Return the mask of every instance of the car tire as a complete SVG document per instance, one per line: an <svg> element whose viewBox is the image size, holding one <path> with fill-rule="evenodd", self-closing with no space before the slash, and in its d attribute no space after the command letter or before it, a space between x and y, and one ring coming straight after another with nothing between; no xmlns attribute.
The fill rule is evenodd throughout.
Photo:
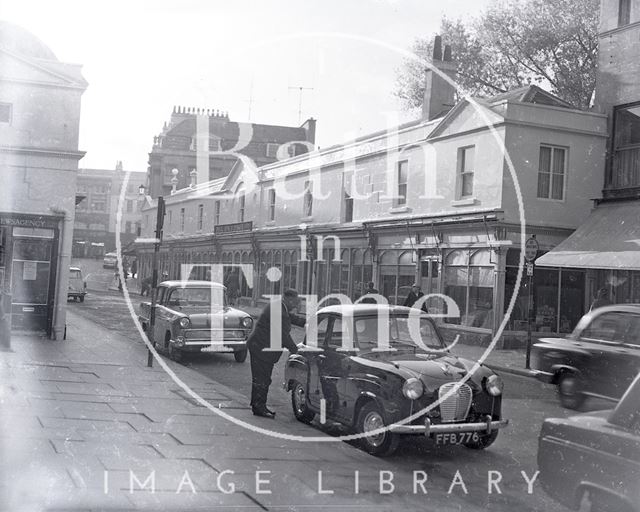
<svg viewBox="0 0 640 512"><path fill-rule="evenodd" d="M242 350L234 351L234 357L236 362L238 363L242 363L246 360L248 351L247 352L247 348Z"/></svg>
<svg viewBox="0 0 640 512"><path fill-rule="evenodd" d="M479 435L478 441L472 441L468 443L464 443L464 446L470 449L481 450L488 448L489 446L493 444L498 436L499 430L494 430L489 434L483 434Z"/></svg>
<svg viewBox="0 0 640 512"><path fill-rule="evenodd" d="M557 387L560 403L565 408L574 410L579 409L586 399L585 395L581 392L582 385L578 376L573 373L565 372L559 376Z"/></svg>
<svg viewBox="0 0 640 512"><path fill-rule="evenodd" d="M291 402L294 415L297 420L303 423L309 424L315 418L315 413L308 408L305 389L301 383L294 381L291 387Z"/></svg>
<svg viewBox="0 0 640 512"><path fill-rule="evenodd" d="M176 362L181 362L183 358L183 353L181 349L176 348L174 344L169 341L169 342L164 345L166 346L168 351L168 355L170 359Z"/></svg>
<svg viewBox="0 0 640 512"><path fill-rule="evenodd" d="M388 456L394 453L399 444L399 436L387 430L373 437L363 436L359 439L359 443L362 449L375 456ZM386 425L383 415L376 403L371 401L367 403L360 409L356 425L356 432L359 434L364 434L368 431L376 430Z"/></svg>

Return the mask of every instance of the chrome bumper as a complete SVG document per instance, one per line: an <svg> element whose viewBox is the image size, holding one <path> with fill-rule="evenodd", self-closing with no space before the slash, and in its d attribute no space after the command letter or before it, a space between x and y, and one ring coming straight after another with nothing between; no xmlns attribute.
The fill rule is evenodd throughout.
<svg viewBox="0 0 640 512"><path fill-rule="evenodd" d="M540 381L545 383L549 383L553 382L554 374L555 373L538 370L530 370L530 374L535 378Z"/></svg>
<svg viewBox="0 0 640 512"><path fill-rule="evenodd" d="M393 424L389 426L390 431L400 434L419 434L427 436L432 434L452 432L465 432L484 431L488 434L495 430L506 427L509 423L509 419L494 421L488 416L486 422L464 423L456 423L432 424L429 418L425 419L424 424L420 425L403 425Z"/></svg>

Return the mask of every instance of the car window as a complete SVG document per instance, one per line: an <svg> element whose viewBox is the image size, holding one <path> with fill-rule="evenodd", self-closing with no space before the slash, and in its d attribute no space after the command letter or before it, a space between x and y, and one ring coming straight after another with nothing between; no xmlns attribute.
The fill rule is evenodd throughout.
<svg viewBox="0 0 640 512"><path fill-rule="evenodd" d="M163 304L164 297L166 288L164 287L159 287L156 292L157 296L156 297L156 302L159 304Z"/></svg>
<svg viewBox="0 0 640 512"><path fill-rule="evenodd" d="M640 315L631 314L627 329L623 336L623 342L626 344L635 346L640 347Z"/></svg>
<svg viewBox="0 0 640 512"><path fill-rule="evenodd" d="M582 331L581 336L583 338L606 341L621 342L623 334L627 331L630 315L616 312L602 314L593 319L591 323Z"/></svg>
<svg viewBox="0 0 640 512"><path fill-rule="evenodd" d="M317 347L323 347L325 340L330 316L329 318L327 315L318 317L317 322ZM306 345L308 342L309 337L313 335L313 323L309 322L307 325L306 335L303 343Z"/></svg>
<svg viewBox="0 0 640 512"><path fill-rule="evenodd" d="M81 271L79 270L74 270L70 271L70 277L73 279L77 279L81 278Z"/></svg>
<svg viewBox="0 0 640 512"><path fill-rule="evenodd" d="M341 317L335 317L333 323L331 331L331 335L328 340L327 345L337 349L343 346L344 325Z"/></svg>

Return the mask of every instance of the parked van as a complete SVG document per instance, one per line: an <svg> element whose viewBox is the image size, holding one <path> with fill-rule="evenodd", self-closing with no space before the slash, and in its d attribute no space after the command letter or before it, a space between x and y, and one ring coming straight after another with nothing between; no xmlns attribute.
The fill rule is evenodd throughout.
<svg viewBox="0 0 640 512"><path fill-rule="evenodd" d="M70 267L69 281L68 292L68 299L72 298L77 301L83 302L86 294L86 283L83 278L81 269L76 267Z"/></svg>

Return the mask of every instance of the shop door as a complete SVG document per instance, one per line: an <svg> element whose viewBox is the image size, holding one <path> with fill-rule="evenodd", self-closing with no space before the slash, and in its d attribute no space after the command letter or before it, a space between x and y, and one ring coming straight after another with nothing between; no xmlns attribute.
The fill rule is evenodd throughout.
<svg viewBox="0 0 640 512"><path fill-rule="evenodd" d="M49 332L53 306L52 273L53 230L41 230L45 236L50 231L51 238L14 238L12 270L12 327L27 330L44 330Z"/></svg>

